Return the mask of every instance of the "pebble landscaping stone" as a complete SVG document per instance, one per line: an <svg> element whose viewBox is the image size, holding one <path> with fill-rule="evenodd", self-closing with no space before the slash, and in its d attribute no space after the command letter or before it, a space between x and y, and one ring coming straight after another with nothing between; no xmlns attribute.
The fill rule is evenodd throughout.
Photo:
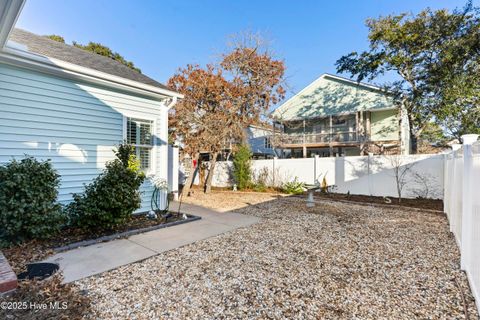
<svg viewBox="0 0 480 320"><path fill-rule="evenodd" d="M444 215L399 209L379 208L340 203L322 203L307 209L305 200L288 197L264 197L247 205L243 195L211 194L210 201L215 206L227 196L234 211L263 218L260 223L170 251L152 258L76 282L88 295L92 302L93 318L116 319L310 319L465 319L465 308L471 320L478 316L465 274L459 270L459 253ZM204 195L198 202L205 205Z"/></svg>

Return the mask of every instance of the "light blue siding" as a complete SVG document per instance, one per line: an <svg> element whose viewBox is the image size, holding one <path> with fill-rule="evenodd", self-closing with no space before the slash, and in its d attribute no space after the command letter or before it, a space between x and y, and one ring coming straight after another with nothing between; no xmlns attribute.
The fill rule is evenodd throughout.
<svg viewBox="0 0 480 320"><path fill-rule="evenodd" d="M114 158L112 148L123 140L124 116L153 120L155 124L155 141L153 162L154 170L151 172L167 179L167 112L165 106L159 101L129 93L73 81L7 65L0 64L0 165L14 158L21 159L26 154L42 159L51 159L54 166L61 175L61 186L59 190L59 201L64 204L70 202L72 193L81 193L84 185L88 183L103 170L105 162ZM148 181L142 187L142 207L139 212L149 210L152 187Z"/></svg>
<svg viewBox="0 0 480 320"><path fill-rule="evenodd" d="M265 144L265 140L270 138L273 131L262 128L253 126L249 126L246 130L249 144L252 152L257 155L266 155L273 156L276 154L272 148L266 148Z"/></svg>

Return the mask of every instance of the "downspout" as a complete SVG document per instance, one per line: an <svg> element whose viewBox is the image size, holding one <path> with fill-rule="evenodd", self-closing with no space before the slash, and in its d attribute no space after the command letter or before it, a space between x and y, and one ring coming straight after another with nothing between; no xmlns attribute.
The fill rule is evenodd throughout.
<svg viewBox="0 0 480 320"><path fill-rule="evenodd" d="M167 100L170 100L165 105L169 111L178 101L178 98L174 96L170 99Z"/></svg>

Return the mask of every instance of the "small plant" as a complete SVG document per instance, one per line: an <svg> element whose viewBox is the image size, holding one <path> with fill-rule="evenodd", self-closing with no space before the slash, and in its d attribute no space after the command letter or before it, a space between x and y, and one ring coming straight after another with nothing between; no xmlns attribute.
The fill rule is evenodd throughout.
<svg viewBox="0 0 480 320"><path fill-rule="evenodd" d="M335 185L329 185L326 178L326 174L325 174L320 185L320 189L323 194L327 194L333 192L338 187Z"/></svg>
<svg viewBox="0 0 480 320"><path fill-rule="evenodd" d="M268 184L270 175L269 169L266 167L261 168L255 175L254 173L254 180L252 189L255 191L260 192L265 192L267 189Z"/></svg>
<svg viewBox="0 0 480 320"><path fill-rule="evenodd" d="M306 184L302 182L299 182L297 177L295 177L295 178L293 181L285 183L282 187L282 189L285 193L290 194L301 194L306 191Z"/></svg>
<svg viewBox="0 0 480 320"><path fill-rule="evenodd" d="M409 180L407 179L412 170L412 168L416 163L408 163L403 156L399 155L391 155L386 157L391 166L393 174L392 175L394 179L398 197L398 203L401 203L403 192L404 187L408 184Z"/></svg>
<svg viewBox="0 0 480 320"><path fill-rule="evenodd" d="M248 145L241 145L236 153L234 157L233 164L234 169L233 172L234 178L236 182L238 189L245 189L251 186L252 179L251 160L252 154Z"/></svg>
<svg viewBox="0 0 480 320"><path fill-rule="evenodd" d="M328 184L326 178L326 174L325 174L322 180L321 185L321 189L322 193L328 193Z"/></svg>
<svg viewBox="0 0 480 320"><path fill-rule="evenodd" d="M73 194L73 201L67 206L66 210L73 222L73 224L85 229L112 229L116 226L125 222L130 218L132 213L141 206L141 199L139 189L145 178L144 174L140 169L134 154L134 149L131 145L121 144L115 153L118 159L107 162L106 167L103 172L88 185L85 186L85 190L83 194Z"/></svg>
<svg viewBox="0 0 480 320"><path fill-rule="evenodd" d="M64 220L61 211L61 206L56 202L58 194L57 189L60 183L60 177L49 161L39 161L32 157L27 157L19 161L13 160L4 166L0 166L0 239L3 244L8 244L36 238L46 238L59 231Z"/></svg>
<svg viewBox="0 0 480 320"><path fill-rule="evenodd" d="M410 189L411 193L420 199L435 199L440 197L441 193L439 189L439 184L437 178L433 175L429 173L424 173L413 171L412 175L413 177L413 185Z"/></svg>
<svg viewBox="0 0 480 320"><path fill-rule="evenodd" d="M263 184L260 184L254 183L252 187L253 190L257 192L266 192L267 190L267 186Z"/></svg>

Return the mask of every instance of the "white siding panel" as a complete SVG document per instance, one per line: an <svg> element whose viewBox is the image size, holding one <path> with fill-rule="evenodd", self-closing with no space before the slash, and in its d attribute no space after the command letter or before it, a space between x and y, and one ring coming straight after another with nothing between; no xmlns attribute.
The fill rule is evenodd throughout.
<svg viewBox="0 0 480 320"><path fill-rule="evenodd" d="M65 204L71 201L71 194L83 192L83 186L96 177L104 169L105 162L114 158L113 147L123 140L123 116L155 120L154 172L167 180L167 111L162 102L153 99L82 83L78 83L29 70L0 64L0 164L4 164L13 158L21 159L26 154L42 159L51 159L54 166L61 175L61 186L59 190L59 201ZM142 196L142 207L138 212L149 210L152 187L148 181L141 186Z"/></svg>

